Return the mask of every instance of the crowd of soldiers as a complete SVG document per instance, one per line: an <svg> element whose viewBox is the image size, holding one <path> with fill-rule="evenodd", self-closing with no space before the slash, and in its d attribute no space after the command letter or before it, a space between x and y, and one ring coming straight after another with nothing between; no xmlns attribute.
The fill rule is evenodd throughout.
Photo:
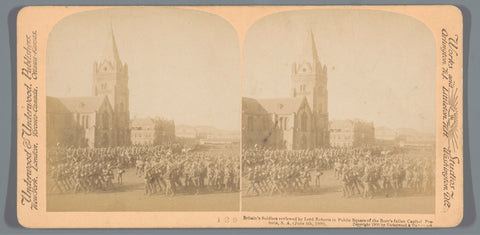
<svg viewBox="0 0 480 235"><path fill-rule="evenodd" d="M167 150L162 149L152 154L144 154L136 160L136 175L145 179L145 194L154 194L158 193L172 196L179 192L190 193L195 194L207 192L234 192L239 190L240 178L239 156L237 150L224 150L212 152L205 152L185 151L176 154L172 153Z"/></svg>
<svg viewBox="0 0 480 235"><path fill-rule="evenodd" d="M378 195L383 195L386 197L397 196L402 193L433 193L434 189L434 170L433 157L428 157L412 159L401 154L391 154L389 155L381 155L367 158L361 156L357 156L349 160L339 161L335 162L335 175L342 183L342 195L345 197L351 197L358 194L364 198L372 198Z"/></svg>
<svg viewBox="0 0 480 235"><path fill-rule="evenodd" d="M247 182L245 195L266 195L295 193L316 192L321 190L320 180L325 171L332 170L335 178L342 186L342 195L347 198L357 195L366 198L382 195L387 197L399 195L401 193L433 193L434 181L433 156L426 151L423 156L411 155L406 151L391 150L387 151L376 148L364 148L338 148L303 150L272 150L260 148L247 148L243 150L243 174Z"/></svg>
<svg viewBox="0 0 480 235"><path fill-rule="evenodd" d="M270 150L257 148L251 149L243 149L243 171L248 183L245 193L248 195L255 194L255 195L266 194L272 195L276 193L283 194L289 192L303 192L311 189L311 184L312 178L315 186L320 186L320 177L323 173L323 170L328 169L333 163L330 158L323 157L319 149L313 150L290 151L288 150Z"/></svg>
<svg viewBox="0 0 480 235"><path fill-rule="evenodd" d="M127 170L134 169L137 176L143 178L145 194L161 193L172 196L179 192L191 193L212 192L224 191L228 192L239 191L239 172L238 155L237 151L227 149L212 152L208 151L196 151L179 144L170 144L165 146L140 146L97 148L68 148L58 147L48 149L48 157L49 191L62 193L71 192L84 192L109 191L117 189L119 185L124 184L123 176Z"/></svg>
<svg viewBox="0 0 480 235"><path fill-rule="evenodd" d="M240 171L237 149L224 149L216 151L197 151L179 144L171 144L166 146L139 146L100 148L49 148L48 155L49 192L89 192L115 190L116 185L123 185L123 176L127 170L134 169L136 175L144 181L144 194L163 194L171 196L180 193L195 194L209 192L231 192L238 191L240 186ZM321 191L320 180L325 171L332 170L335 178L342 186L342 195L347 198L357 195L366 198L382 195L388 197L406 193L431 193L434 189L434 158L426 153L424 157L416 156L412 157L408 152L386 151L370 148L338 148L303 150L272 150L261 148L244 148L242 153L246 195L265 195L313 192Z"/></svg>
<svg viewBox="0 0 480 235"><path fill-rule="evenodd" d="M93 149L81 148L68 148L59 147L48 149L47 156L47 163L49 178L53 182L49 185L49 191L62 193L69 192L89 192L101 190L105 191L113 188L115 177L114 171L117 171L117 183L122 183L122 176L128 166L129 160L122 148L97 148Z"/></svg>

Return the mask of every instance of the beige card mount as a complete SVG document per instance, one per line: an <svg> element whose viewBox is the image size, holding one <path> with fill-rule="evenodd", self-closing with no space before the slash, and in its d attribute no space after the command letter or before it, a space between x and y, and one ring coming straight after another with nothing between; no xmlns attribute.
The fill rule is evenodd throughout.
<svg viewBox="0 0 480 235"><path fill-rule="evenodd" d="M294 227L361 227L382 228L451 227L459 224L463 216L463 62L462 13L454 6L417 6L38 6L26 7L19 12L17 23L18 163L17 204L19 221L23 226L33 228L79 228Z"/></svg>

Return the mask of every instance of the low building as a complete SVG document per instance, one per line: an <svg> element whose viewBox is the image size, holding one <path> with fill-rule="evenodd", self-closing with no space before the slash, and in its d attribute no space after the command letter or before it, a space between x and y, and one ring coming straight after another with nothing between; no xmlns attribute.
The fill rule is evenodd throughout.
<svg viewBox="0 0 480 235"><path fill-rule="evenodd" d="M373 145L375 142L375 130L373 122L367 122L356 120L335 120L330 122L329 128L330 140L330 147L356 147Z"/></svg>
<svg viewBox="0 0 480 235"><path fill-rule="evenodd" d="M155 129L155 124L152 118L133 118L131 121L130 127L131 131L131 143L134 145L153 145L154 141Z"/></svg>
<svg viewBox="0 0 480 235"><path fill-rule="evenodd" d="M167 120L159 118L133 118L130 125L131 133L131 143L134 145L158 145L175 141L175 125L173 120Z"/></svg>
<svg viewBox="0 0 480 235"><path fill-rule="evenodd" d="M51 97L47 96L47 146L64 146L68 147L72 146L77 147L104 147L116 145L116 141L114 137L114 133L115 129L114 124L113 109L106 96L101 97L99 96L61 98Z"/></svg>

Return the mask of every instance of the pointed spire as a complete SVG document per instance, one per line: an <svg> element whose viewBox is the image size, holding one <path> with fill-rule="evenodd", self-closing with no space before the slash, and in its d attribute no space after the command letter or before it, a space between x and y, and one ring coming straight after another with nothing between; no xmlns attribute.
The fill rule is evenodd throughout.
<svg viewBox="0 0 480 235"><path fill-rule="evenodd" d="M304 63L309 63L312 68L315 72L318 63L320 62L316 45L315 39L312 28L310 27L311 28L307 31L307 35L301 40L302 44L298 47L302 49L300 50L296 61L297 65L300 65Z"/></svg>
<svg viewBox="0 0 480 235"><path fill-rule="evenodd" d="M103 53L101 58L101 62L106 61L104 60L111 62L114 66L119 65L117 66L121 66L122 64L118 51L117 45L115 39L114 32L112 24L110 24L110 31L107 37L106 42Z"/></svg>
<svg viewBox="0 0 480 235"><path fill-rule="evenodd" d="M318 52L316 46L315 39L311 26L310 29L310 35L312 48L312 52L313 60L315 63L319 61Z"/></svg>

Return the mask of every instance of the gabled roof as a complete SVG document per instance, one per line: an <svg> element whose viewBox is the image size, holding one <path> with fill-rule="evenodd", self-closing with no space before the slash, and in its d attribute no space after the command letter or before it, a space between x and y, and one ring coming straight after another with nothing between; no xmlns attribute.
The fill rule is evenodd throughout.
<svg viewBox="0 0 480 235"><path fill-rule="evenodd" d="M353 129L354 127L354 121L350 120L334 120L329 123L329 129L340 129L338 130Z"/></svg>
<svg viewBox="0 0 480 235"><path fill-rule="evenodd" d="M246 97L242 97L242 112L248 114L254 114L259 115L264 114L268 114L268 113L256 99Z"/></svg>
<svg viewBox="0 0 480 235"><path fill-rule="evenodd" d="M110 107L111 107L106 96L101 97L99 96L89 96L85 97L69 97L61 98L51 97L47 97L47 108L48 112L63 113L68 113L66 112L75 113L92 113L98 111L104 102L107 102Z"/></svg>
<svg viewBox="0 0 480 235"><path fill-rule="evenodd" d="M48 96L46 98L46 103L47 113L51 113L66 114L71 113L67 107L61 102L59 98Z"/></svg>
<svg viewBox="0 0 480 235"><path fill-rule="evenodd" d="M305 97L298 97L296 98L285 98L263 99L259 99L257 100L260 105L269 113L282 114L289 114L298 112L303 103L307 101Z"/></svg>
<svg viewBox="0 0 480 235"><path fill-rule="evenodd" d="M131 126L134 127L141 127L154 126L155 124L153 119L151 118L133 118L131 121Z"/></svg>

